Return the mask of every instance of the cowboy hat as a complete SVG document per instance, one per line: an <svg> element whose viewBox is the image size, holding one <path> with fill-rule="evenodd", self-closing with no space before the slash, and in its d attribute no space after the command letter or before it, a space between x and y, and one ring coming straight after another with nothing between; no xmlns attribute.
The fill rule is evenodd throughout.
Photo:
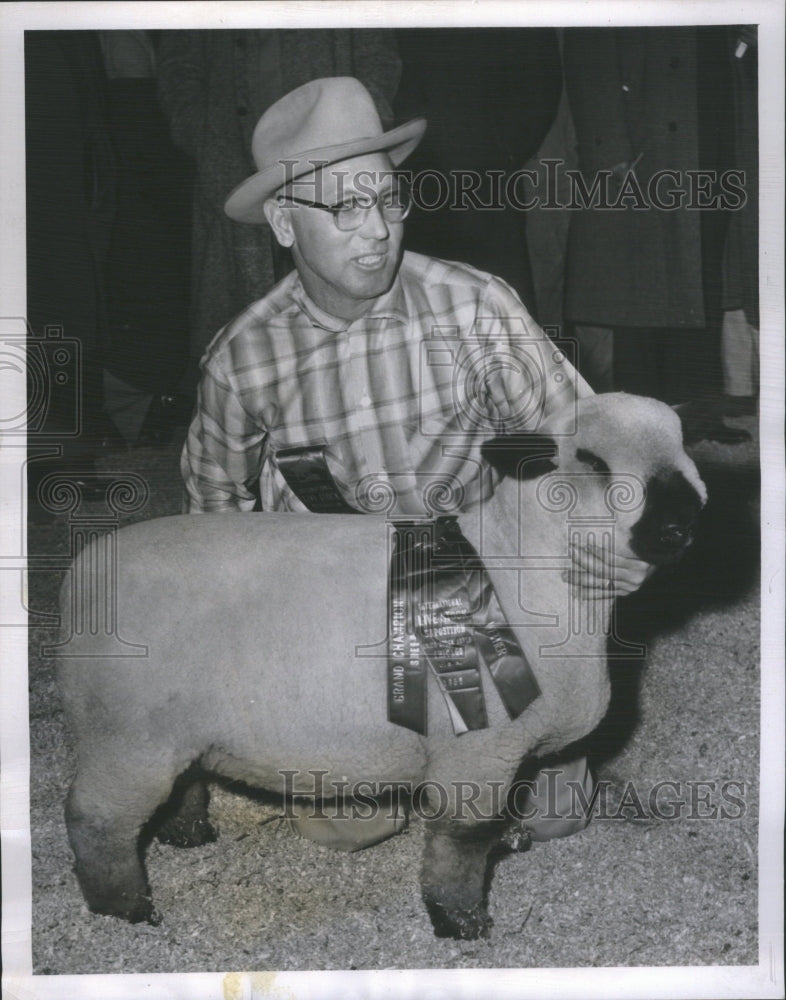
<svg viewBox="0 0 786 1000"><path fill-rule="evenodd" d="M232 190L224 206L227 216L239 222L266 223L262 204L282 185L325 165L368 153L386 151L395 167L415 149L426 128L426 119L414 119L388 132L384 131L371 95L359 80L351 77L330 77L313 80L295 89L273 104L261 117L254 130L251 151L258 171Z"/></svg>

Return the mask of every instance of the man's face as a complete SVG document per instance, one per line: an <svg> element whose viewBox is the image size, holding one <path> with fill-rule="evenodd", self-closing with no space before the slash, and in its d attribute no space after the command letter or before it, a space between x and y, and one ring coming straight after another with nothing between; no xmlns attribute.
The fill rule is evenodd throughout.
<svg viewBox="0 0 786 1000"><path fill-rule="evenodd" d="M391 287L400 263L403 222L390 223L383 220L378 203L369 210L364 223L352 231L340 231L331 213L315 208L298 205L287 206L294 235L293 256L306 292L318 306L337 318L352 320L363 314L373 300L383 294ZM395 185L392 165L387 154L373 153L336 163L292 184L289 193L306 201L317 201L330 206L349 201L355 195L367 198L371 195L383 195Z"/></svg>

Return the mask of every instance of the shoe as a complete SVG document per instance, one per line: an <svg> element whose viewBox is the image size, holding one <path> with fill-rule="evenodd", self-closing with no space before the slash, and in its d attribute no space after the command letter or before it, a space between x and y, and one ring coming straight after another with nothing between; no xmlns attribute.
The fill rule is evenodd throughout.
<svg viewBox="0 0 786 1000"><path fill-rule="evenodd" d="M407 826L407 819L403 809L396 807L395 813L391 813L386 806L380 806L378 813L367 818L351 818L349 814L333 816L327 814L320 816L313 815L314 808L312 803L306 810L299 802L291 806L295 813L285 818L289 829L301 836L334 850L352 852L372 846L401 832Z"/></svg>
<svg viewBox="0 0 786 1000"><path fill-rule="evenodd" d="M742 443L751 440L751 434L746 430L725 425L722 420L719 405L704 401L691 401L674 407L680 418L682 425L684 444L692 444L706 440L732 445Z"/></svg>
<svg viewBox="0 0 786 1000"><path fill-rule="evenodd" d="M703 436L703 440L714 441L725 444L734 445L743 443L752 439L751 434L745 429L734 427L730 427L720 421L707 428Z"/></svg>

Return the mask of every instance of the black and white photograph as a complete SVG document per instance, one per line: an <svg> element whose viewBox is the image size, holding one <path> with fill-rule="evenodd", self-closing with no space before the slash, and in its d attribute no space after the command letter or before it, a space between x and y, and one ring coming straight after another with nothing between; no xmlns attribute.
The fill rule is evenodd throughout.
<svg viewBox="0 0 786 1000"><path fill-rule="evenodd" d="M775 0L623 3L250 0L244 3L7 3L0 12L0 90L3 154L0 343L0 787L3 995L11 1000L542 997L783 998L784 666L784 7Z"/></svg>

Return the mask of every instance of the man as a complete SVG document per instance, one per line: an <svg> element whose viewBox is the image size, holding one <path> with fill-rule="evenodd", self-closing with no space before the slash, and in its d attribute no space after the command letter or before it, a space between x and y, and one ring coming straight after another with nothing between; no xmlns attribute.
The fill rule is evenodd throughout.
<svg viewBox="0 0 786 1000"><path fill-rule="evenodd" d="M252 510L260 499L262 510L307 510L291 462L293 448L311 464L329 505L311 509L351 509L424 517L477 504L494 490L492 474L480 461L480 444L501 430L535 430L544 417L592 391L538 328L506 283L468 267L402 252L403 225L410 203L396 170L420 140L427 123L417 118L385 134L368 91L354 78L328 78L310 82L287 95L265 113L254 131L252 150L258 171L230 194L225 211L238 222L268 224L281 245L290 249L297 269L225 327L213 341L205 356L197 409L183 453L182 467L190 511ZM611 578L618 594L636 590L648 571L646 564L627 560L604 566L593 552L575 555L575 581L589 589L606 588ZM393 832L402 824L361 834L346 819L338 831L297 820L299 831L334 846L361 847ZM533 837L564 835L585 824L541 818L529 825ZM592 787L585 760L564 765L562 777ZM539 783L531 802L548 807L546 786ZM562 787L569 808L570 790Z"/></svg>

